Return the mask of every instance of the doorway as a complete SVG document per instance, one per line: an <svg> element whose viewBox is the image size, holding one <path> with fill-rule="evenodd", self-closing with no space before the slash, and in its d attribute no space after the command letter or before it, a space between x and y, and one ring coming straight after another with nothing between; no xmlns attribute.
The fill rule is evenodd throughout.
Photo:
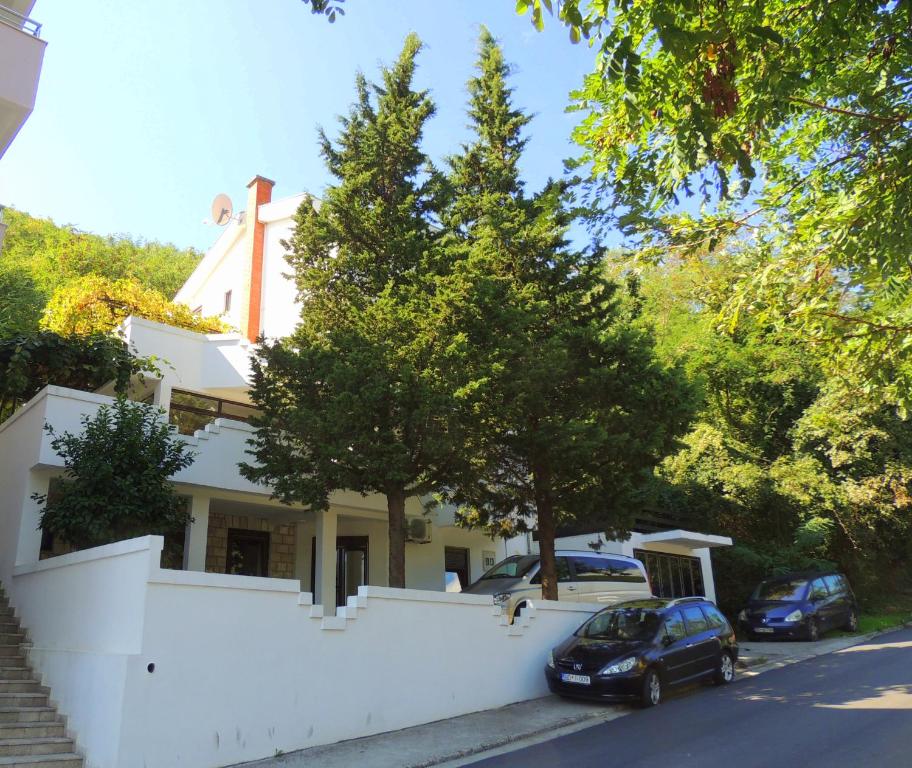
<svg viewBox="0 0 912 768"><path fill-rule="evenodd" d="M339 536L336 540L336 607L347 605L347 597L357 595L358 587L368 583L368 568L369 536ZM316 562L316 537L312 537L311 569L311 590L316 592L315 566Z"/></svg>
<svg viewBox="0 0 912 768"><path fill-rule="evenodd" d="M461 591L466 589L470 585L469 576L469 550L464 548L445 547L445 569L446 587L447 591ZM455 589L454 575L458 579L459 585L459 589Z"/></svg>

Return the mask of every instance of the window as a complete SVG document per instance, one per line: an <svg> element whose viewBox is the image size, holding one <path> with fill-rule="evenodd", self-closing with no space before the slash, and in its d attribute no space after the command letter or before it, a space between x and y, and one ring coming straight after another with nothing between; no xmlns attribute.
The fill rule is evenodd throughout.
<svg viewBox="0 0 912 768"><path fill-rule="evenodd" d="M270 534L266 532L229 528L227 534L227 541L225 573L230 574L256 576L268 576L268 567Z"/></svg>
<svg viewBox="0 0 912 768"><path fill-rule="evenodd" d="M666 637L673 641L683 640L686 636L686 632L684 622L679 611L674 611L666 616L664 623L664 632Z"/></svg>
<svg viewBox="0 0 912 768"><path fill-rule="evenodd" d="M574 634L584 637L612 641L649 641L654 639L661 621L659 613L652 609L644 608L621 608L599 612Z"/></svg>
<svg viewBox="0 0 912 768"><path fill-rule="evenodd" d="M683 608L682 611L687 629L687 635L692 636L706 632L709 628L709 624L699 605L693 605Z"/></svg>
<svg viewBox="0 0 912 768"><path fill-rule="evenodd" d="M705 595L702 571L702 564L699 558L637 549L634 553L634 557L644 563L654 596L666 598L674 598Z"/></svg>
<svg viewBox="0 0 912 768"><path fill-rule="evenodd" d="M520 578L530 571L538 562L538 556L532 555L515 555L507 558L486 572L481 578L482 580L508 578Z"/></svg>
<svg viewBox="0 0 912 768"><path fill-rule="evenodd" d="M834 595L841 595L845 593L844 583L841 577L837 575L831 575L824 577L824 581L830 593Z"/></svg>
<svg viewBox="0 0 912 768"><path fill-rule="evenodd" d="M569 561L567 557L558 556L556 559L556 565L557 579L558 583L568 582L571 581ZM541 570L531 579L530 583L535 584L541 584Z"/></svg>
<svg viewBox="0 0 912 768"><path fill-rule="evenodd" d="M645 583L646 578L636 565L627 561L605 557L593 556L575 556L570 558L575 569L575 581L586 582L596 581L601 582L608 581Z"/></svg>
<svg viewBox="0 0 912 768"><path fill-rule="evenodd" d="M829 593L823 579L819 578L812 581L809 597L812 600L821 600L829 597Z"/></svg>
<svg viewBox="0 0 912 768"><path fill-rule="evenodd" d="M232 292L233 291L229 290L224 293L224 299L223 314L227 314L231 310L232 296Z"/></svg>
<svg viewBox="0 0 912 768"><path fill-rule="evenodd" d="M258 410L249 405L200 394L174 389L171 394L169 417L169 422L175 425L181 434L191 435L198 429L202 429L218 417L247 422L250 418L259 414Z"/></svg>
<svg viewBox="0 0 912 768"><path fill-rule="evenodd" d="M727 620L721 612L714 606L706 604L701 607L708 622L709 626L715 629L728 629L729 627Z"/></svg>
<svg viewBox="0 0 912 768"><path fill-rule="evenodd" d="M805 579L789 579L780 581L761 583L754 592L753 599L763 601L772 601L795 602L804 598L808 583Z"/></svg>

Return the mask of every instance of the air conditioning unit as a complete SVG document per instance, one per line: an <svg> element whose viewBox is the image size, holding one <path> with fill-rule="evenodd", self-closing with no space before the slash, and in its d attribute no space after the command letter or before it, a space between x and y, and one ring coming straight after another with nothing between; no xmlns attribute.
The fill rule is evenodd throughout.
<svg viewBox="0 0 912 768"><path fill-rule="evenodd" d="M431 523L429 519L422 516L406 516L406 541L417 543L429 543L431 540Z"/></svg>

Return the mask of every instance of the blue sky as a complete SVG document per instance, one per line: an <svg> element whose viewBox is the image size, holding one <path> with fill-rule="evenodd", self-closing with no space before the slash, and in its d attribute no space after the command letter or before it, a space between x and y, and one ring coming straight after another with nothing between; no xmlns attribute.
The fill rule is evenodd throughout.
<svg viewBox="0 0 912 768"><path fill-rule="evenodd" d="M217 238L217 228L203 224L215 193L228 192L238 210L245 206L245 184L257 173L276 180L276 198L306 190L319 194L329 180L317 152L316 125L335 131L335 116L345 112L354 95L354 75L360 69L373 79L379 63L394 60L408 31L416 31L427 46L420 58L417 86L430 88L438 110L426 133L425 149L437 162L466 138L465 83L472 72L479 26L483 21L502 42L507 59L516 65L516 103L535 115L523 174L532 187L562 172L562 160L575 152L568 135L579 116L565 113L569 93L593 67L594 50L570 44L563 28L553 21L543 34L535 32L527 17L517 17L513 0L348 0L348 14L331 26L298 0L164 0L155 3L130 0L38 0L31 15L43 25L42 35L48 42L35 111L0 163L0 203L97 233L121 233L205 249Z"/></svg>

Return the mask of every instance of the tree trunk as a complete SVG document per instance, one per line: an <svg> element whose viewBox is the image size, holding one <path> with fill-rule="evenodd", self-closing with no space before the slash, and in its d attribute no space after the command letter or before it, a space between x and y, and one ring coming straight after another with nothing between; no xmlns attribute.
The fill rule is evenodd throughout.
<svg viewBox="0 0 912 768"><path fill-rule="evenodd" d="M533 471L533 481L535 485L535 492L540 554L540 568L542 591L542 598L546 600L558 600L557 578L555 552L555 523L553 506L550 490L550 476L547 470L539 468Z"/></svg>
<svg viewBox="0 0 912 768"><path fill-rule="evenodd" d="M398 488L387 493L389 544L389 554L388 587L405 588L405 505L406 495L404 489Z"/></svg>

